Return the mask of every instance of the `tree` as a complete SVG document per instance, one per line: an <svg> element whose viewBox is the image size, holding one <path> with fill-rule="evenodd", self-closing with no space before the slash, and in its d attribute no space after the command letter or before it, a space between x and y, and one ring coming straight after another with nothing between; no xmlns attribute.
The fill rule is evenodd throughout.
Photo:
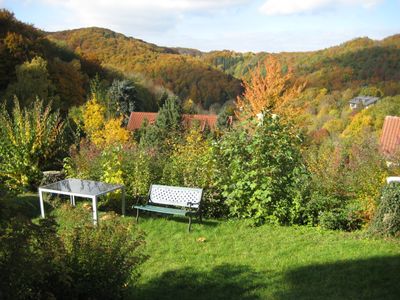
<svg viewBox="0 0 400 300"><path fill-rule="evenodd" d="M289 124L282 122L278 116L266 112L262 125L252 120L246 128L238 127L224 135L215 145L215 159L218 165L216 177L218 181L217 185L220 186L231 216L242 218L250 218L256 225L268 222L283 224L291 224L299 221L302 204L302 195L305 185L305 171L300 151L302 139Z"/></svg>
<svg viewBox="0 0 400 300"><path fill-rule="evenodd" d="M292 84L293 77L293 73L291 69L284 73L281 63L273 56L268 56L265 60L263 64L259 63L257 67L250 72L250 80L243 84L245 91L242 97L238 97L236 105L237 107L236 114L239 119L244 120L255 116L267 110L273 113L281 115L285 117L293 117L299 111L294 105L294 99L299 96L306 84Z"/></svg>
<svg viewBox="0 0 400 300"><path fill-rule="evenodd" d="M163 106L160 108L155 124L143 124L141 129L139 131L139 137L141 145L147 148L157 148L164 149L168 148L165 142L168 138L177 138L176 132L181 129L182 121L182 112L179 99L177 96L168 96Z"/></svg>
<svg viewBox="0 0 400 300"><path fill-rule="evenodd" d="M47 68L47 61L40 57L35 57L30 62L28 61L16 67L16 73L17 81L14 83L9 85L7 89L7 94L9 98L15 95L19 100L21 105L24 106L28 105L36 100L37 97L45 101L49 99L54 93L55 88L49 78L49 74Z"/></svg>
<svg viewBox="0 0 400 300"><path fill-rule="evenodd" d="M182 117L182 110L180 104L179 98L176 96L169 96L165 103L159 111L156 122L156 126L160 128L164 133L171 131L175 131L179 129L181 125Z"/></svg>
<svg viewBox="0 0 400 300"><path fill-rule="evenodd" d="M114 109L117 116L123 116L124 120L123 122L125 126L127 124L130 113L135 110L136 104L138 101L137 96L137 92L136 88L134 84L128 80L114 80L109 90L110 103L110 110Z"/></svg>

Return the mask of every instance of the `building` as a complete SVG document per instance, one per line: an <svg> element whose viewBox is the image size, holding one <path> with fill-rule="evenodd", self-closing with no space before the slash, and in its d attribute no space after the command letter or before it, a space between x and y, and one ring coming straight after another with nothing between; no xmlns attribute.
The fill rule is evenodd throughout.
<svg viewBox="0 0 400 300"><path fill-rule="evenodd" d="M202 131L206 128L213 130L217 127L217 115L213 115L195 114L194 115L188 114L183 114L182 119L184 126L190 126L191 123L198 122ZM131 113L127 127L128 130L133 131L141 128L142 124L146 121L150 124L153 124L156 120L158 113L146 112L131 112ZM229 117L228 122L230 124L232 124L232 117Z"/></svg>
<svg viewBox="0 0 400 300"><path fill-rule="evenodd" d="M380 140L380 145L382 153L386 156L390 157L396 154L400 149L400 117L392 116L386 116L384 123Z"/></svg>
<svg viewBox="0 0 400 300"><path fill-rule="evenodd" d="M379 97L365 96L359 96L354 98L349 101L350 107L352 110L360 108L367 108L370 106L375 104L379 99Z"/></svg>

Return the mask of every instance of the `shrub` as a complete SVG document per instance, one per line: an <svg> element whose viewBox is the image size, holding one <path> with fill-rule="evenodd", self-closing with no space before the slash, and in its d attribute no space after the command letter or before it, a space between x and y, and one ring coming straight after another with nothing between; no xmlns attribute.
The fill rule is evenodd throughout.
<svg viewBox="0 0 400 300"><path fill-rule="evenodd" d="M123 180L126 187L127 193L135 197L141 197L147 195L150 186L153 182L158 181L156 177L160 177L161 170L157 170L158 165L161 164L157 161L157 157L153 155L144 149L135 147L131 147L124 150L122 157Z"/></svg>
<svg viewBox="0 0 400 300"><path fill-rule="evenodd" d="M214 157L214 153L211 140L205 138L199 130L193 128L187 132L182 143L175 143L171 154L169 158L166 162L163 169L163 175L161 182L171 185L194 187L199 187L204 189L202 208L203 214L209 216L219 217L225 214L225 208L220 188L217 186L216 169L217 166Z"/></svg>
<svg viewBox="0 0 400 300"><path fill-rule="evenodd" d="M392 182L384 187L380 198L380 202L375 215L372 221L369 229L371 233L380 235L389 236L394 236L399 235L400 231L400 183L396 182Z"/></svg>
<svg viewBox="0 0 400 300"><path fill-rule="evenodd" d="M320 214L319 219L319 225L325 229L336 230L340 230L351 231L355 230L360 229L364 222L362 215L362 210L358 207L357 203L350 203L344 207L337 208L329 210L326 210Z"/></svg>
<svg viewBox="0 0 400 300"><path fill-rule="evenodd" d="M107 220L103 219L95 229L91 222L81 225L63 229L61 232L61 238L65 246L67 252L66 263L71 270L70 276L74 279L73 283L70 289L70 298L81 299L117 299L122 298L124 290L137 279L139 274L137 268L145 259L141 250L144 243L144 236L131 224L123 221L115 215L113 213ZM88 212L81 208L77 208L72 211L73 218L83 220L88 216Z"/></svg>
<svg viewBox="0 0 400 300"><path fill-rule="evenodd" d="M27 189L37 185L40 180L42 175L41 171L54 162L57 158L58 153L62 150L64 145L63 140L64 123L62 122L58 112L51 112L51 106L44 107L43 102L38 100L34 104L32 108L21 109L18 100L15 98L13 111L9 115L4 104L0 109L0 177L10 189Z"/></svg>
<svg viewBox="0 0 400 300"><path fill-rule="evenodd" d="M85 139L82 139L79 145L79 148L73 145L70 150L70 157L64 158L64 163L63 167L67 177L72 178L76 178L96 180L100 180L103 173L101 159L102 161L101 150L89 141Z"/></svg>
<svg viewBox="0 0 400 300"><path fill-rule="evenodd" d="M144 242L143 234L130 225L114 215L109 216L108 220L102 220L98 227L93 227L88 212L80 208L61 208L59 213L65 227L59 229L57 224L53 218L42 219L36 225L28 219L22 218L0 219L0 299L118 299L123 297L124 290L138 278L138 267L146 258L142 253L142 246ZM4 206L0 205L0 215L4 217L3 210Z"/></svg>
<svg viewBox="0 0 400 300"><path fill-rule="evenodd" d="M56 232L57 227L54 219L49 218L41 221L39 225L33 223L29 220L21 217L11 219L6 222L2 222L0 228L0 299L35 299L56 297L59 293L60 298L63 289L67 290L70 286L71 281L68 275L68 268L65 264L64 260L66 253L64 248Z"/></svg>
<svg viewBox="0 0 400 300"><path fill-rule="evenodd" d="M246 127L237 129L224 135L216 147L216 159L218 159L218 172L217 177L221 179L217 182L222 188L231 216L252 219L255 224L260 224L268 221L273 223L288 224L298 221L302 198L302 192L303 180L305 175L299 148L301 141L300 137L294 133L291 127L282 123L278 117L269 113L265 113L263 122L258 124L252 123Z"/></svg>

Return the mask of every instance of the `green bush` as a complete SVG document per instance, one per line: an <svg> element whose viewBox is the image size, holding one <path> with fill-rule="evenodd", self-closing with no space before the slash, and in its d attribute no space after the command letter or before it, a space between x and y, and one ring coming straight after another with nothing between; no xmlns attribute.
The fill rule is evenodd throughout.
<svg viewBox="0 0 400 300"><path fill-rule="evenodd" d="M64 145L63 140L64 123L62 122L58 112L51 112L50 105L45 108L42 101L36 101L32 108L21 109L16 98L14 102L14 107L10 115L3 104L0 108L0 179L4 180L6 186L11 189L19 190L36 187L40 180L42 175L41 171L45 169L47 166L52 165L57 158L57 154L62 150Z"/></svg>
<svg viewBox="0 0 400 300"><path fill-rule="evenodd" d="M138 275L137 267L146 259L141 250L144 242L143 234L127 223L114 216L109 216L95 228L91 225L90 214L81 208L60 208L59 216L64 225L59 229L57 224L53 218L46 218L36 224L25 218L3 218L8 212L3 213L4 207L1 201L0 222L0 299L121 299L126 288L136 280Z"/></svg>
<svg viewBox="0 0 400 300"><path fill-rule="evenodd" d="M55 297L62 299L61 291L70 289L71 280L68 267L65 263L65 258L66 252L56 232L57 226L54 220L50 218L40 221L39 225L33 223L29 220L22 217L9 219L7 222L2 222L0 228L0 299L41 299Z"/></svg>
<svg viewBox="0 0 400 300"><path fill-rule="evenodd" d="M193 128L187 132L182 142L177 142L172 145L173 151L164 164L161 182L165 184L171 185L193 187L200 187L204 189L202 204L201 206L202 214L206 216L219 217L226 215L226 209L220 188L217 184L218 180L217 175L217 166L214 154L213 144L211 139L207 139L198 129Z"/></svg>
<svg viewBox="0 0 400 300"><path fill-rule="evenodd" d="M141 250L144 243L144 237L131 223L123 222L120 218L110 213L107 218L103 218L96 229L90 222L82 225L61 229L61 238L67 251L66 264L71 270L70 275L73 279L73 283L69 290L70 294L70 299L118 299L122 297L125 289L137 279L139 274L137 268L145 259ZM84 220L90 214L82 208L76 208L71 210L74 219Z"/></svg>
<svg viewBox="0 0 400 300"><path fill-rule="evenodd" d="M149 189L150 185L156 181L156 177L158 176L158 179L162 175L157 172L157 168L159 163L156 156L141 148L133 147L129 149L124 149L124 153L122 155L122 160L123 180L128 194L134 197L142 197L148 194Z"/></svg>
<svg viewBox="0 0 400 300"><path fill-rule="evenodd" d="M319 218L319 225L325 229L336 230L340 230L351 231L356 230L361 228L364 222L360 209L353 205L350 204L343 208L338 208L327 211L322 212Z"/></svg>
<svg viewBox="0 0 400 300"><path fill-rule="evenodd" d="M301 139L288 124L283 124L277 116L265 113L262 124L258 123L251 123L225 134L217 144L216 154L219 184L223 192L231 216L252 219L255 224L261 224L267 221L272 223L289 224L297 222L299 218L303 200L302 196L305 176L300 149Z"/></svg>
<svg viewBox="0 0 400 300"><path fill-rule="evenodd" d="M377 209L376 213L372 221L369 229L371 233L386 236L398 236L400 232L400 183L396 182L392 182L384 187L380 198L380 202Z"/></svg>

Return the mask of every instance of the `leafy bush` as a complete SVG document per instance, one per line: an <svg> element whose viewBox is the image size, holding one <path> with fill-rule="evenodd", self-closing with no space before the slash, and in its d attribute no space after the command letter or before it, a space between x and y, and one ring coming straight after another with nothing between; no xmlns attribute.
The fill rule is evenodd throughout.
<svg viewBox="0 0 400 300"><path fill-rule="evenodd" d="M0 299L118 299L123 297L124 290L137 279L138 275L137 267L144 261L145 257L142 253L142 246L144 242L143 234L139 232L129 224L114 216L109 216L107 220L103 220L96 229L89 220L90 214L81 208L62 208L60 214L64 224L69 224L60 229L53 218L42 219L38 224L34 224L28 219L23 218L1 219L0 226Z"/></svg>
<svg viewBox="0 0 400 300"><path fill-rule="evenodd" d="M362 215L362 210L358 207L357 203L350 203L342 208L337 208L330 210L326 210L320 214L319 219L319 225L326 229L351 231L356 230L361 228L364 222Z"/></svg>
<svg viewBox="0 0 400 300"><path fill-rule="evenodd" d="M18 101L16 98L14 102L14 107L10 115L7 111L5 105L0 107L0 177L10 189L15 189L19 190L33 187L37 185L40 180L42 175L41 171L51 164L56 160L58 154L63 148L63 137L64 125L60 117L58 112L51 112L51 106L44 107L43 102L38 100L34 104L32 108L28 108L21 109Z"/></svg>
<svg viewBox="0 0 400 300"><path fill-rule="evenodd" d="M187 132L182 143L178 142L173 145L173 150L165 164L163 170L163 176L160 182L171 185L193 187L200 187L204 189L202 205L202 213L207 216L219 217L225 214L225 207L220 189L217 185L216 170L217 166L214 157L214 152L211 140L204 137L202 133L197 129L194 128Z"/></svg>
<svg viewBox="0 0 400 300"><path fill-rule="evenodd" d="M398 236L400 232L400 183L396 182L392 182L384 187L381 195L380 202L375 215L371 223L370 228L370 232L380 235L389 236Z"/></svg>
<svg viewBox="0 0 400 300"><path fill-rule="evenodd" d="M0 299L31 299L48 298L59 296L62 298L62 289L68 290L72 281L68 276L68 268L65 264L64 260L66 252L56 232L57 227L54 219L49 218L41 221L39 225L34 224L29 220L21 217L11 219L6 222L2 221L0 229Z"/></svg>
<svg viewBox="0 0 400 300"><path fill-rule="evenodd" d="M122 159L123 181L126 187L127 193L135 197L141 197L147 195L150 186L153 182L158 181L156 178L161 176L161 171L157 170L158 165L161 164L157 161L157 157L153 155L144 149L135 147L124 149L124 154L123 152Z"/></svg>
<svg viewBox="0 0 400 300"><path fill-rule="evenodd" d="M239 128L224 135L217 145L218 172L217 177L221 179L218 183L222 188L231 216L252 219L255 224L260 224L268 221L273 223L290 224L297 221L302 200L302 186L304 186L304 170L299 148L301 141L300 137L293 133L292 128L282 123L278 117L269 113L265 113L263 122L258 124L252 123L245 128Z"/></svg>
<svg viewBox="0 0 400 300"><path fill-rule="evenodd" d="M64 170L67 177L72 178L76 178L96 180L100 180L103 172L101 160L102 158L101 154L101 150L89 141L85 139L82 139L78 147L72 146L70 150L70 157L64 158Z"/></svg>
<svg viewBox="0 0 400 300"><path fill-rule="evenodd" d="M139 274L137 268L145 259L141 250L144 243L144 238L143 234L137 231L131 223L124 222L115 215L108 215L107 219L104 217L96 229L90 222L82 225L65 228L61 231L61 239L65 246L67 252L66 263L71 271L70 275L74 280L69 291L71 293L70 298L87 299L91 298L96 299L116 299L121 298L126 287L131 284L137 279ZM74 220L85 220L90 214L82 208L77 208L70 211L73 215Z"/></svg>

